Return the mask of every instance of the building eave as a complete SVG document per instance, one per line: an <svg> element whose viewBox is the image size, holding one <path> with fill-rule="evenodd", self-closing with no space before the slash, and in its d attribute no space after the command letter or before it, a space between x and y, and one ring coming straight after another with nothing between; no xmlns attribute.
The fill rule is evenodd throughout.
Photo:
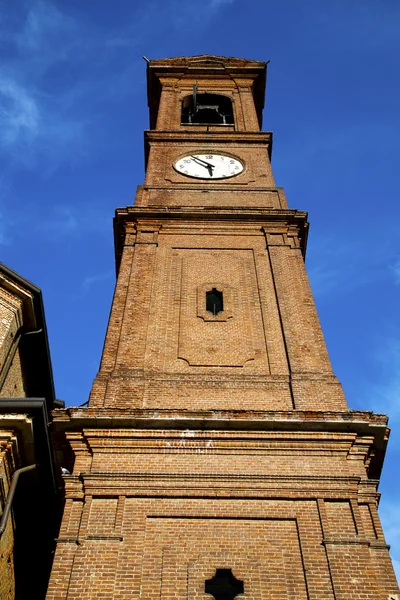
<svg viewBox="0 0 400 600"><path fill-rule="evenodd" d="M295 432L308 433L322 432L331 433L353 433L364 437L368 435L371 439L371 460L369 468L369 478L379 480L390 432L387 426L388 416L367 411L351 411L344 412L322 411L250 411L232 410L198 411L135 409L110 409L70 407L66 409L58 409L53 412L54 426L57 433L75 430L94 429L144 429L167 430L176 429L183 430L254 431Z"/></svg>
<svg viewBox="0 0 400 600"><path fill-rule="evenodd" d="M27 321L27 327L24 327L24 334L35 331L35 336L30 336L22 335L19 343L21 351L29 355L26 361L28 382L28 392L30 396L41 396L45 397L48 411L52 410L55 399L55 392L47 329L44 310L42 294L42 290L2 263L0 263L0 285L7 289L12 281L18 286L28 291L32 298L32 305L29 309L29 317ZM15 294L15 289L10 291Z"/></svg>

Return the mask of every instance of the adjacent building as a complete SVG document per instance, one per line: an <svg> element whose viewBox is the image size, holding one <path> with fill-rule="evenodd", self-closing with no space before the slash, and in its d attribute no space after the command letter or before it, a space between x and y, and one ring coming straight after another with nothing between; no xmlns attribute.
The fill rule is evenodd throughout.
<svg viewBox="0 0 400 600"><path fill-rule="evenodd" d="M40 289L0 263L0 516L0 600L21 600L45 597L61 514L59 486L61 482L57 479L50 436L51 412L56 405L61 406L55 398L45 319Z"/></svg>

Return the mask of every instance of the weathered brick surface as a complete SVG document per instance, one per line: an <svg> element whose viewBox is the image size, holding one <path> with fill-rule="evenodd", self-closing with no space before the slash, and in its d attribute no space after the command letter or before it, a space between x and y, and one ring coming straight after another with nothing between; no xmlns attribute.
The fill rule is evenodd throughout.
<svg viewBox="0 0 400 600"><path fill-rule="evenodd" d="M115 224L118 277L100 369L94 382L88 407L54 411L54 439L68 441L76 457L72 475L65 477L66 503L47 600L208 598L203 585L220 569L230 569L244 584L244 598L272 600L383 600L398 590L377 512L377 484L388 435L386 416L348 410L340 384L333 374L308 281L303 258L307 234L306 213L289 210L282 190L275 187L269 157L271 134L260 132L264 64L218 57L181 58L151 62L149 80L152 130L146 134L148 162L145 184L138 189L135 206L117 210ZM176 157L199 150L237 155L246 167L240 176L224 181L192 180L177 173L172 166ZM221 93L232 99L235 126L180 126L181 99L191 93L195 82L199 92ZM205 314L205 294L214 287L223 294L224 308L219 315Z"/></svg>
<svg viewBox="0 0 400 600"><path fill-rule="evenodd" d="M0 391L0 397L9 398L15 397L19 398L27 396L25 380L21 362L20 350L17 349L8 369L4 382Z"/></svg>
<svg viewBox="0 0 400 600"><path fill-rule="evenodd" d="M32 296L28 290L19 285L2 271L0 278L0 403L2 398L19 398L26 397L26 385L22 368L20 350L16 345L22 326L29 327L30 323ZM23 416L19 417L12 414L1 414L0 419L0 517L5 504L12 476L16 468L20 467L25 457L20 455L23 445L20 438L22 432L15 426L17 421L22 428L29 421ZM0 540L0 599L11 600L15 597L14 548L14 526L13 519L9 518L3 535Z"/></svg>
<svg viewBox="0 0 400 600"><path fill-rule="evenodd" d="M49 598L69 597L95 598L101 591L116 598L171 598L175 589L176 598L203 597L205 580L212 576L216 568L231 568L237 577L245 581L245 597L254 598L383 598L387 597L378 589L374 568L378 564L374 553L387 554L383 539L371 539L362 528L356 530L346 497L357 495L356 480L328 476L307 480L307 476L269 477L248 482L244 474L208 477L193 476L193 467L189 466L194 454L187 454L187 479L165 471L147 480L132 473L122 477L121 468L114 478L110 471L83 475L86 491L85 504L79 499L73 501L77 509L75 519L69 514L69 532L60 535ZM383 570L378 575L384 582L386 590L395 589L393 574ZM76 496L78 485L71 477L67 484L69 495ZM325 505L336 506L333 520L328 508L321 517ZM323 496L335 495L338 502L324 502ZM63 580L65 595L58 595ZM81 524L81 535L76 535L77 523Z"/></svg>
<svg viewBox="0 0 400 600"><path fill-rule="evenodd" d="M28 296L28 292L13 282L6 280L3 275L3 280L0 284L0 373L5 376L0 388L0 397L22 397L26 396L24 378L21 365L20 353L18 347L9 365L7 362L10 356L15 339L24 323L23 310L23 302Z"/></svg>
<svg viewBox="0 0 400 600"><path fill-rule="evenodd" d="M384 416L361 412L329 413L294 411L279 412L167 411L79 408L57 411L54 417L55 431L67 436L76 456L73 474L65 477L67 499L48 598L135 598L204 597L204 582L213 576L216 568L230 568L245 585L245 598L299 598L384 599L397 588L387 549L376 511L378 499L377 480L372 478L374 466L370 448L379 448L387 435Z"/></svg>
<svg viewBox="0 0 400 600"><path fill-rule="evenodd" d="M246 223L203 222L200 217L194 222L163 222L159 227L140 225L133 253L131 244L124 248L121 276L124 284L118 284L99 376L93 388L91 404L99 406L121 406L220 409L232 406L258 409L314 408L316 397L320 409L346 410L343 393L333 374L307 279L300 250L286 234L266 234L268 224ZM231 293L232 317L220 322L205 321L199 314L199 294L205 287L216 286Z"/></svg>
<svg viewBox="0 0 400 600"><path fill-rule="evenodd" d="M14 598L15 587L14 574L14 532L12 519L9 519L4 533L0 540L0 598L6 600L10 600ZM7 431L5 428L0 430L0 480L2 483L0 490L0 506L3 507L8 493L12 475L15 469L19 459L17 441L13 431Z"/></svg>

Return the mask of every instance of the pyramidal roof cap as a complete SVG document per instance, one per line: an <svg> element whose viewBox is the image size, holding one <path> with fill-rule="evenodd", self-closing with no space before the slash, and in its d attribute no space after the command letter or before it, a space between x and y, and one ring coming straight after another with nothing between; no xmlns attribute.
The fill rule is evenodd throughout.
<svg viewBox="0 0 400 600"><path fill-rule="evenodd" d="M182 56L171 58L158 59L149 61L149 67L153 67L168 66L172 67L181 66L185 67L196 66L206 66L206 65L218 67L218 66L236 68L245 68L247 67L259 69L264 69L267 63L267 62L258 61L241 58L219 56L207 54L191 56Z"/></svg>

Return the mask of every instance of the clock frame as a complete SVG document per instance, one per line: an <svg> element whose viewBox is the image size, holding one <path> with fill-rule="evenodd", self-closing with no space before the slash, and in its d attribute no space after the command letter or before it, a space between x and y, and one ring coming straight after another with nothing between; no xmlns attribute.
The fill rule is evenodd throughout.
<svg viewBox="0 0 400 600"><path fill-rule="evenodd" d="M180 174L187 177L204 180L220 180L229 179L243 173L244 169L244 162L236 156L218 152L214 153L209 151L200 150L192 153L186 153L177 158L173 163L174 169Z"/></svg>

